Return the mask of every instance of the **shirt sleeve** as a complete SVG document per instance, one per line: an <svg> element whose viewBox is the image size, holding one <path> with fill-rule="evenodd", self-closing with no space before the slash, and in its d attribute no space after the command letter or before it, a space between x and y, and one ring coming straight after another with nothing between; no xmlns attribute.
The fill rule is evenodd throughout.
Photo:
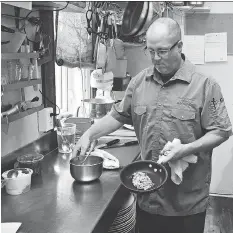
<svg viewBox="0 0 233 233"><path fill-rule="evenodd" d="M114 118L120 122L124 124L128 124L132 125L131 107L132 97L134 90L137 77L136 75L135 77L131 79L130 83L128 85L123 98L121 102L113 105L113 106L110 112L110 115Z"/></svg>
<svg viewBox="0 0 233 233"><path fill-rule="evenodd" d="M206 84L205 99L202 110L201 115L201 120L202 128L207 132L214 130L218 130L217 131L220 136L228 137L232 135L232 127L227 111L223 95L222 94L221 89L219 85L216 81L212 79L208 79L207 86Z"/></svg>

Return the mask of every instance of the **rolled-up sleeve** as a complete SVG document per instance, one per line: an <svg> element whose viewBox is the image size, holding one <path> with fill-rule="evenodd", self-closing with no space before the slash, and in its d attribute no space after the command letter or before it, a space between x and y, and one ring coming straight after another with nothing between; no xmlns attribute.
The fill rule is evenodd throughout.
<svg viewBox="0 0 233 233"><path fill-rule="evenodd" d="M219 135L224 137L228 137L232 135L232 127L227 111L223 95L222 94L219 84L212 78L208 80L206 87L205 94L205 98L202 111L201 114L201 120L202 128L207 132L215 130L214 132L219 134Z"/></svg>
<svg viewBox="0 0 233 233"><path fill-rule="evenodd" d="M137 78L137 76L133 78L132 79L128 85L127 90L126 88L125 94L121 102L113 105L113 106L110 112L110 115L121 123L133 125L132 124L131 110L132 96L135 87L135 83Z"/></svg>

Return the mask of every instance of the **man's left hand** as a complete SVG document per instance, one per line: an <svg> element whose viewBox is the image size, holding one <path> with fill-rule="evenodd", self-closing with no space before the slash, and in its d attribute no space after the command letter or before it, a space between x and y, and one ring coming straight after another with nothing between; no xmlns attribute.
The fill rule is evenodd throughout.
<svg viewBox="0 0 233 233"><path fill-rule="evenodd" d="M176 160L181 158L185 156L184 152L185 146L185 144L181 144L181 142L180 140L175 138L172 142L168 142L164 147L162 151L160 153L160 157L158 161L157 162L161 164L162 163L167 163L167 162Z"/></svg>

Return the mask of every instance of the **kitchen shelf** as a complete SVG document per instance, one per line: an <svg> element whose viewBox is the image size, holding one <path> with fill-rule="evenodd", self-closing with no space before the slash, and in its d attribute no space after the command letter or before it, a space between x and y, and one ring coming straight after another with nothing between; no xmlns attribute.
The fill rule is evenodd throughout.
<svg viewBox="0 0 233 233"><path fill-rule="evenodd" d="M9 84L3 85L2 86L3 91L13 90L22 88L35 85L38 84L42 84L42 80L40 79L34 79L36 80L23 81L19 81L16 83Z"/></svg>
<svg viewBox="0 0 233 233"><path fill-rule="evenodd" d="M35 8L41 10L56 10L64 8L66 6L67 2L63 2L45 1L33 1L32 4L32 8ZM86 7L84 6L83 8L76 5L71 1L68 5L64 10L61 11L68 12L80 13L84 13L86 12L84 8ZM75 2L76 4L79 2ZM78 3L81 4L82 2Z"/></svg>
<svg viewBox="0 0 233 233"><path fill-rule="evenodd" d="M5 124L13 122L17 120L25 117L30 115L43 109L44 107L43 103L42 105L39 106L31 109L26 110L26 111L14 114L8 116L8 121L7 123L7 119L6 117L2 118L1 119L1 124Z"/></svg>
<svg viewBox="0 0 233 233"><path fill-rule="evenodd" d="M23 58L38 58L39 56L39 54L37 53L2 53L1 55L1 59L6 60L20 59Z"/></svg>
<svg viewBox="0 0 233 233"><path fill-rule="evenodd" d="M210 7L203 7L187 6L174 6L174 9L177 10L184 12L185 14L192 13L209 13L210 11Z"/></svg>

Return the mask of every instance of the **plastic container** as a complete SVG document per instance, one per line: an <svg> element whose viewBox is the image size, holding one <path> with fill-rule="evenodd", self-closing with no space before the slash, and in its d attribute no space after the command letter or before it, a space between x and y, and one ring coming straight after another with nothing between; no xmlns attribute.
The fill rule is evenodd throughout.
<svg viewBox="0 0 233 233"><path fill-rule="evenodd" d="M31 188L31 177L33 172L31 169L27 168L20 168L16 169L12 169L7 171L2 174L2 176L4 179L4 185L6 189L6 192L11 195L20 195L20 194L28 192ZM8 177L8 173L12 171L18 171L18 176L16 177Z"/></svg>
<svg viewBox="0 0 233 233"><path fill-rule="evenodd" d="M40 175L42 170L42 161L44 157L42 154L32 153L28 154L22 155L17 158L17 161L14 166L16 168L28 168L32 169L33 173L33 177L35 175Z"/></svg>

